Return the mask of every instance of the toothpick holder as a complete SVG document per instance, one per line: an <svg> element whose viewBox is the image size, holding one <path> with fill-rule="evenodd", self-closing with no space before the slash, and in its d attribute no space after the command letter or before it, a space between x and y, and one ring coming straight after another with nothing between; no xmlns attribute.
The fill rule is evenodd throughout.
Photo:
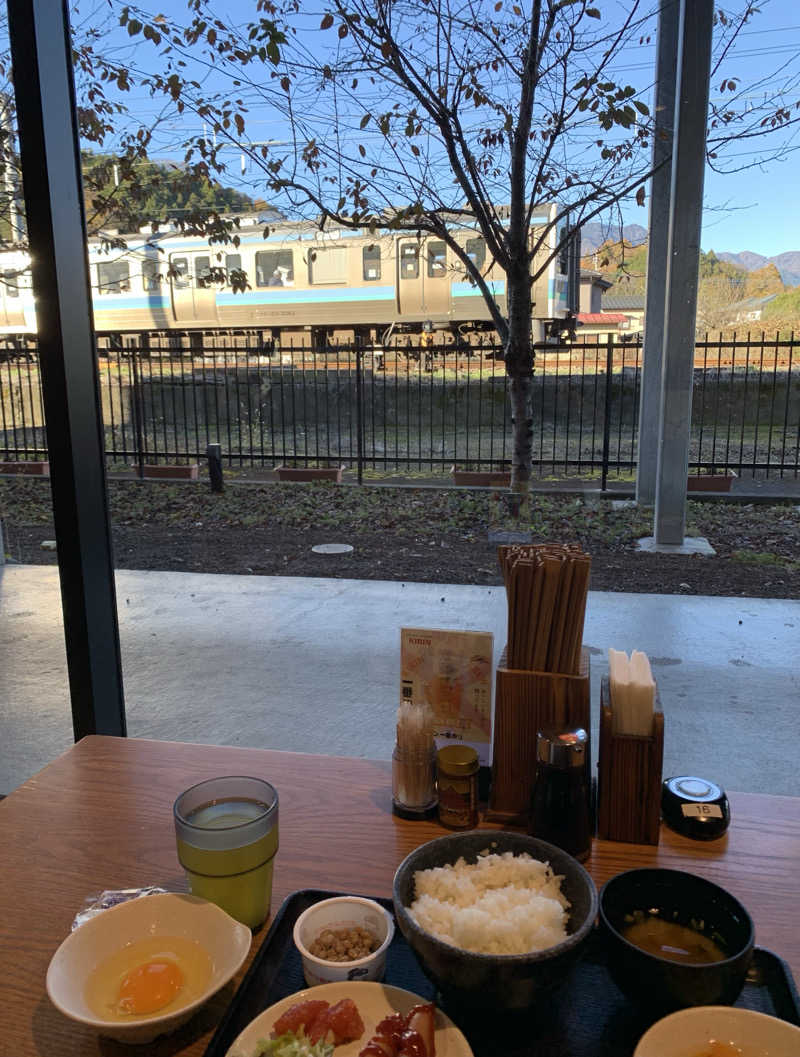
<svg viewBox="0 0 800 1057"><path fill-rule="evenodd" d="M502 655L497 670L493 730L492 780L488 808L484 816L487 821L523 825L527 824L532 786L536 765L536 740L538 731L547 727L582 728L590 732L590 713L589 654L583 647L578 675L506 668L506 650Z"/></svg>
<svg viewBox="0 0 800 1057"><path fill-rule="evenodd" d="M622 735L613 733L613 706L608 675L601 682L600 717L598 754L597 837L616 841L657 845L659 841L663 756L664 718L656 688L653 733L649 736Z"/></svg>

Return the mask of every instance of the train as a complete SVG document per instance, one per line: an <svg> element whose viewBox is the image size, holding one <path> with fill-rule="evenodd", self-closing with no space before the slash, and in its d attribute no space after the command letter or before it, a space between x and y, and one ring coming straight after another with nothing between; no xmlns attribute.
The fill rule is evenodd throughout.
<svg viewBox="0 0 800 1057"><path fill-rule="evenodd" d="M254 216L238 218L238 244L211 245L203 238L169 230L126 236L125 249L108 249L108 239L90 238L88 248L95 330L101 335L182 332L190 343L202 345L204 335L235 334L255 335L263 347L325 347L358 341L374 348L399 343L414 347L490 341L495 329L486 302L461 262L444 241L428 234L331 228L321 230L311 223L271 223L265 238L263 222ZM580 252L579 233L573 232L533 286L535 343L554 339L577 314ZM36 335L36 313L26 252L11 249L0 253L0 335ZM488 257L486 242L478 231L465 227L456 237L482 273L504 313L506 290L504 272ZM552 254L568 232L563 220L556 225L557 205L543 206L532 219L532 229L550 226L541 257Z"/></svg>

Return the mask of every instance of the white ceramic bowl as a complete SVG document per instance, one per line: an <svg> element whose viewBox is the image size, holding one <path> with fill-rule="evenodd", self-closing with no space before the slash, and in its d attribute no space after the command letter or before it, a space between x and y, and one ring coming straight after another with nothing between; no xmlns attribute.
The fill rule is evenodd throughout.
<svg viewBox="0 0 800 1057"><path fill-rule="evenodd" d="M101 1034L125 1043L144 1043L175 1030L187 1021L206 1001L229 981L244 962L252 942L250 929L236 921L214 904L194 896L175 894L158 894L131 900L107 910L88 920L64 940L51 959L46 978L47 993L54 1005L68 1017L95 1029ZM198 942L210 955L212 964L211 977L205 989L186 1005L161 1015L131 1016L123 1022L98 1017L89 1007L85 995L87 981L94 968L127 945L151 936L181 937Z"/></svg>
<svg viewBox="0 0 800 1057"><path fill-rule="evenodd" d="M797 1057L800 1052L800 1028L780 1019L753 1011L727 1006L701 1006L678 1011L656 1022L641 1038L634 1053L634 1057L694 1057L707 1051L711 1039L738 1047L743 1057Z"/></svg>
<svg viewBox="0 0 800 1057"><path fill-rule="evenodd" d="M377 981L382 979L385 971L386 952L394 935L393 917L378 903L369 899L352 896L342 896L323 900L311 906L298 917L293 930L294 942L301 955L305 979L309 986L349 980ZM345 962L328 961L312 955L309 948L325 929L344 929L362 927L373 933L379 944L376 950L361 959Z"/></svg>

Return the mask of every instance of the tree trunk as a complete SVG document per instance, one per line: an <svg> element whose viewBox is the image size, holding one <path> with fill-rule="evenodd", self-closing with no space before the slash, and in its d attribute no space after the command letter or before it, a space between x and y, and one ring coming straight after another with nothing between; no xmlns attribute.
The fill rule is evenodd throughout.
<svg viewBox="0 0 800 1057"><path fill-rule="evenodd" d="M507 277L508 315L509 330L505 350L506 371L510 381L510 396L513 437L511 488L513 492L527 495L530 486L533 426L532 411L532 386L534 355L532 344L530 279L526 269L524 273Z"/></svg>

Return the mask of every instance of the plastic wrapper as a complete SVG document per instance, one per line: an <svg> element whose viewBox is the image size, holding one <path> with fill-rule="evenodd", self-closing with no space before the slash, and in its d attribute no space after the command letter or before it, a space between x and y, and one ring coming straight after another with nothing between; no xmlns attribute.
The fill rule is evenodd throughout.
<svg viewBox="0 0 800 1057"><path fill-rule="evenodd" d="M148 886L141 888L134 888L119 890L107 890L87 896L83 908L76 914L71 927L72 932L91 918L121 903L134 899L156 894L166 893L167 889L157 886Z"/></svg>

